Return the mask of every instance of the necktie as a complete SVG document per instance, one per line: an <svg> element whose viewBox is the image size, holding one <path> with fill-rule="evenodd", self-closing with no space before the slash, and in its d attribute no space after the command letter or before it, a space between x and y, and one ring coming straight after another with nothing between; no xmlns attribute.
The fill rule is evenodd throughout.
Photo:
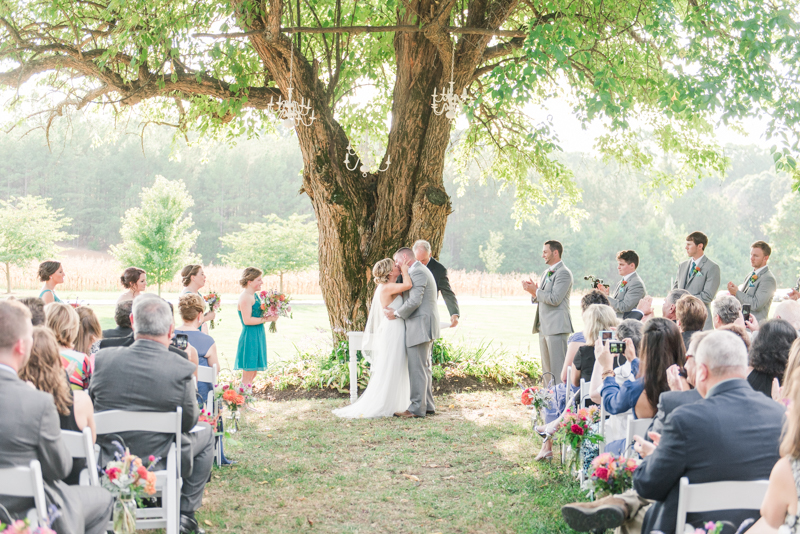
<svg viewBox="0 0 800 534"><path fill-rule="evenodd" d="M696 267L696 262L693 260L691 264L690 268L687 274L687 284L691 279L693 275L693 272Z"/></svg>
<svg viewBox="0 0 800 534"><path fill-rule="evenodd" d="M745 293L753 284L753 278L756 274L755 269L748 278L745 284Z"/></svg>

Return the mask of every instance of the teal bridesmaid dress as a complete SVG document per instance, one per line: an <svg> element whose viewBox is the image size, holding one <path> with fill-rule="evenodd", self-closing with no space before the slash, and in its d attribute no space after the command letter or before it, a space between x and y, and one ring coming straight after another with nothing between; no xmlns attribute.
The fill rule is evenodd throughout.
<svg viewBox="0 0 800 534"><path fill-rule="evenodd" d="M267 355L266 338L264 324L252 325L247 325L243 322L241 310L237 310L242 326L242 330L238 344L234 369L248 371L262 371L267 369ZM252 307L252 316L257 318L262 316L261 303L257 295L255 301Z"/></svg>

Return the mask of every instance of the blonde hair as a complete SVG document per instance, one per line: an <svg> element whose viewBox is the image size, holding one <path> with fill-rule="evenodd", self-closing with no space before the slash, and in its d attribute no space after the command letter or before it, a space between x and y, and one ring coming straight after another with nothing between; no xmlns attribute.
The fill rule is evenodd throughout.
<svg viewBox="0 0 800 534"><path fill-rule="evenodd" d="M189 293L180 297L178 307L181 318L185 321L188 322L194 321L198 316L204 312L205 308L203 298L196 294Z"/></svg>
<svg viewBox="0 0 800 534"><path fill-rule="evenodd" d="M191 282L191 278L199 273L202 268L202 265L196 264L192 264L184 267L181 271L182 283L184 287L188 286Z"/></svg>
<svg viewBox="0 0 800 534"><path fill-rule="evenodd" d="M792 378L795 370L800 368L800 338L798 338L791 345L785 370L784 375L782 378L781 384L785 390L787 390L792 387L793 382Z"/></svg>
<svg viewBox="0 0 800 534"><path fill-rule="evenodd" d="M375 263L372 272L376 284L383 284L387 283L396 263L390 258L385 258Z"/></svg>
<svg viewBox="0 0 800 534"><path fill-rule="evenodd" d="M54 334L47 327L33 327L33 341L29 359L19 372L20 379L31 382L38 390L49 393L53 396L54 403L59 414L67 416L70 412L69 408L74 402L62 363L58 343Z"/></svg>
<svg viewBox="0 0 800 534"><path fill-rule="evenodd" d="M795 369L787 381L789 389L785 396L786 398L790 399L791 403L788 408L786 415L779 452L781 456L788 456L792 458L800 458L800 369Z"/></svg>
<svg viewBox="0 0 800 534"><path fill-rule="evenodd" d="M79 328L77 337L75 343L75 350L90 355L92 346L97 340L102 339L102 329L98 319L94 311L90 307L82 306L76 309L79 320Z"/></svg>
<svg viewBox="0 0 800 534"><path fill-rule="evenodd" d="M618 325L618 319L614 310L609 306L601 304L591 304L582 315L584 326L584 335L586 344L590 345L594 344L601 331L610 329Z"/></svg>
<svg viewBox="0 0 800 534"><path fill-rule="evenodd" d="M70 305L58 302L55 302L45 305L46 325L53 332L58 343L62 346L72 348L77 337L80 325L80 318L74 308Z"/></svg>
<svg viewBox="0 0 800 534"><path fill-rule="evenodd" d="M253 281L263 274L262 271L254 267L248 267L243 270L241 277L240 282L241 287L245 288L249 282Z"/></svg>

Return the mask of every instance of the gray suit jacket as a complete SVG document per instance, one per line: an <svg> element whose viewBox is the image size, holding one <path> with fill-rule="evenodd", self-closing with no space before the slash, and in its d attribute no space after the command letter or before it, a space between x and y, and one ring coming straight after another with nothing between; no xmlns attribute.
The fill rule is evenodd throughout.
<svg viewBox="0 0 800 534"><path fill-rule="evenodd" d="M700 272L694 275L690 275L689 270L692 262L691 258L685 261L680 264L677 279L673 285L673 289L685 289L698 298L703 301L707 309L707 318L704 329L709 330L713 328L712 316L710 305L716 296L720 283L720 270L719 266L704 255L697 267Z"/></svg>
<svg viewBox="0 0 800 534"><path fill-rule="evenodd" d="M0 369L0 403L3 413L0 424L0 468L15 467L27 467L33 459L40 461L48 504L55 504L63 514L53 527L61 533L75 534L84 532L84 519L80 500L62 480L69 474L72 467L72 458L62 438L59 418L52 396L34 389L5 369ZM19 517L25 517L26 511L34 506L33 499L0 496L0 504Z"/></svg>
<svg viewBox="0 0 800 534"><path fill-rule="evenodd" d="M404 303L399 309L395 311L395 315L405 320L406 346L410 347L429 342L440 337L440 327L437 300L438 291L434 277L430 270L417 260L409 269L409 275L413 284L412 289L404 294Z"/></svg>
<svg viewBox="0 0 800 534"><path fill-rule="evenodd" d="M743 304L749 304L751 308L751 312L760 324L767 320L769 312L777 286L777 282L768 265L758 276L752 287L750 285L750 276L747 277L737 293L736 298Z"/></svg>
<svg viewBox="0 0 800 534"><path fill-rule="evenodd" d="M548 277L549 268L542 274L537 296L531 301L538 304L533 325L533 334L539 333L546 336L573 333L573 326L571 320L569 303L573 280L573 276L570 270L561 262L556 267L552 275Z"/></svg>
<svg viewBox="0 0 800 534"><path fill-rule="evenodd" d="M89 389L89 393L94 403L95 412L112 410L172 412L180 405L183 410L182 432L187 433L197 423L199 412L192 377L195 370L194 364L169 351L163 344L147 340L137 340L131 346L102 349L96 355L95 369ZM133 454L145 458L150 455L160 456L165 463L170 444L174 443L174 434L120 433L120 436ZM115 447L112 443L114 436L98 436L97 440L101 447L103 463L114 457ZM182 452L185 473L187 468L186 463L193 455L185 442Z"/></svg>
<svg viewBox="0 0 800 534"><path fill-rule="evenodd" d="M716 385L704 400L678 407L666 418L659 446L637 468L633 476L634 488L641 497L655 501L645 516L642 532L661 531L666 533L675 532L680 477L686 477L694 484L721 481L767 480L773 467L780 457L778 450L784 417L784 407L751 388L745 379L731 379ZM758 516L758 510L733 510L689 515L688 520L696 526L711 520L730 521L737 526L746 518Z"/></svg>
<svg viewBox="0 0 800 534"><path fill-rule="evenodd" d="M646 295L646 289L643 281L635 270L629 278L625 287L622 287L622 279L617 284L614 290L609 297L609 302L611 306L616 312L618 317L621 318L627 313L633 310L641 299Z"/></svg>

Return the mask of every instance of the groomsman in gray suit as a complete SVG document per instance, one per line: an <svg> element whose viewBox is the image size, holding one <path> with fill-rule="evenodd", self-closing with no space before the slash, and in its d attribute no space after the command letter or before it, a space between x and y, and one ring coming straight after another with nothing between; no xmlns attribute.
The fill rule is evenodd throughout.
<svg viewBox="0 0 800 534"><path fill-rule="evenodd" d="M738 299L743 304L749 304L751 308L750 313L755 316L759 324L767 320L769 312L777 286L776 278L770 270L767 263L771 254L771 248L765 241L757 241L751 245L750 256L750 262L753 270L741 286L737 287L733 282L729 282L727 286L730 294Z"/></svg>
<svg viewBox="0 0 800 534"><path fill-rule="evenodd" d="M625 250L618 253L616 257L618 264L618 272L622 278L615 287L613 292L609 293L609 288L599 284L598 289L609 297L609 302L611 306L616 312L618 317L622 319L626 318L636 307L639 302L646 294L646 289L644 283L636 271L639 263L639 258L637 253L632 250Z"/></svg>
<svg viewBox="0 0 800 534"><path fill-rule="evenodd" d="M708 242L708 236L698 231L687 235L685 248L689 258L680 264L676 281L673 285L673 289L685 289L691 294L701 299L705 305L708 312L704 330L713 330L712 316L710 305L717 293L720 283L720 267L704 255Z"/></svg>
<svg viewBox="0 0 800 534"><path fill-rule="evenodd" d="M573 275L561 260L563 249L561 242L551 240L544 243L542 256L549 268L542 274L539 285L530 279L522 283L524 289L532 295L532 303L538 304L533 327L533 334L538 333L543 372L551 372L555 377L556 383L560 383L561 372L566 356L568 335L574 332L570 315L570 295L573 283Z"/></svg>

